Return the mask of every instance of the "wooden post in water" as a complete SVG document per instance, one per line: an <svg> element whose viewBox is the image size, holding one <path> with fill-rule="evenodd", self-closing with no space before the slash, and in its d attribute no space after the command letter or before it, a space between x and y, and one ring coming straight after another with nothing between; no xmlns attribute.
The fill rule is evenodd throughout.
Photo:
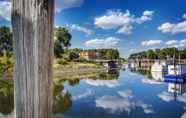
<svg viewBox="0 0 186 118"><path fill-rule="evenodd" d="M15 106L16 118L52 118L52 79L53 75L52 71L53 55L53 27L54 5L54 0L12 0L12 21L13 33L15 41L15 51L16 57L14 78L15 82Z"/></svg>

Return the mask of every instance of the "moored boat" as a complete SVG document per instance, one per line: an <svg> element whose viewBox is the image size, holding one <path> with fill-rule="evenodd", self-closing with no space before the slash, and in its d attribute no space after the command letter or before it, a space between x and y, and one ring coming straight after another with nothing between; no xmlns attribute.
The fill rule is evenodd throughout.
<svg viewBox="0 0 186 118"><path fill-rule="evenodd" d="M179 82L177 83L181 82L185 82L186 78L186 64L178 64L174 65L168 65L168 73L169 74L165 75L164 76L165 81L172 82Z"/></svg>

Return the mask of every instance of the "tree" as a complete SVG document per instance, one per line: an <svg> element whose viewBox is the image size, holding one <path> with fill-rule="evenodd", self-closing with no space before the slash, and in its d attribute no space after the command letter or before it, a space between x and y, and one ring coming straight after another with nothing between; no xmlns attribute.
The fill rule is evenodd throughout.
<svg viewBox="0 0 186 118"><path fill-rule="evenodd" d="M4 55L9 56L12 54L13 50L13 39L12 34L9 27L3 26L4 27L0 27L0 55Z"/></svg>
<svg viewBox="0 0 186 118"><path fill-rule="evenodd" d="M156 57L156 56L153 50L151 50L151 49L147 51L146 54L148 59L155 59Z"/></svg>
<svg viewBox="0 0 186 118"><path fill-rule="evenodd" d="M71 35L66 28L59 27L55 29L55 39L54 48L55 56L58 57L62 57L62 53L64 52L63 48L67 48L71 46L71 43L70 43L72 36Z"/></svg>
<svg viewBox="0 0 186 118"><path fill-rule="evenodd" d="M12 21L13 34L15 41L15 50L16 58L14 78L15 84L15 110L16 118L52 118L52 111L53 87L52 83L53 75L53 31L54 7L54 0L12 0L12 17L11 21Z"/></svg>
<svg viewBox="0 0 186 118"><path fill-rule="evenodd" d="M12 57L13 53L12 55L13 51L13 40L12 33L9 27L3 26L4 27L0 27L0 57L1 55L0 60L0 74L4 74L2 75L5 76L8 74L11 74L13 69L13 55Z"/></svg>

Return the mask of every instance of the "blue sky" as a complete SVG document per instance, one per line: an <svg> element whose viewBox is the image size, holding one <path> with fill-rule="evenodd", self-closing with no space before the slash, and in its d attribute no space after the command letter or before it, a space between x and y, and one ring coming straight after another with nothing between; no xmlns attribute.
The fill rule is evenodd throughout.
<svg viewBox="0 0 186 118"><path fill-rule="evenodd" d="M67 27L73 36L72 41L72 48L78 47L79 48L117 48L120 52L121 56L128 57L129 54L149 49L161 48L166 47L171 47L186 48L186 1L184 0L56 0L55 21L55 27L62 26ZM0 25L10 25L10 9L11 4L8 0L0 1Z"/></svg>

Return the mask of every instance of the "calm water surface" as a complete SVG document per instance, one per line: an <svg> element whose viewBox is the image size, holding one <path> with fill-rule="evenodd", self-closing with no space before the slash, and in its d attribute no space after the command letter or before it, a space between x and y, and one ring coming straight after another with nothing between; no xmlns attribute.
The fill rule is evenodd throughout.
<svg viewBox="0 0 186 118"><path fill-rule="evenodd" d="M122 118L126 117L131 118L180 118L186 111L186 85L176 85L181 88L178 91L170 89L173 84L161 82L156 81L147 75L134 72L126 71L121 71L119 72L110 72L106 74L97 74L95 77L79 78L69 81L61 80L54 82L55 87L54 92L54 112L55 118ZM9 118L13 115L12 94L11 92L6 95L4 94L0 96L0 111L1 113L0 118ZM11 89L11 87L3 87L5 88ZM12 91L10 90L4 90L6 94L6 91ZM2 91L0 87L0 92Z"/></svg>

